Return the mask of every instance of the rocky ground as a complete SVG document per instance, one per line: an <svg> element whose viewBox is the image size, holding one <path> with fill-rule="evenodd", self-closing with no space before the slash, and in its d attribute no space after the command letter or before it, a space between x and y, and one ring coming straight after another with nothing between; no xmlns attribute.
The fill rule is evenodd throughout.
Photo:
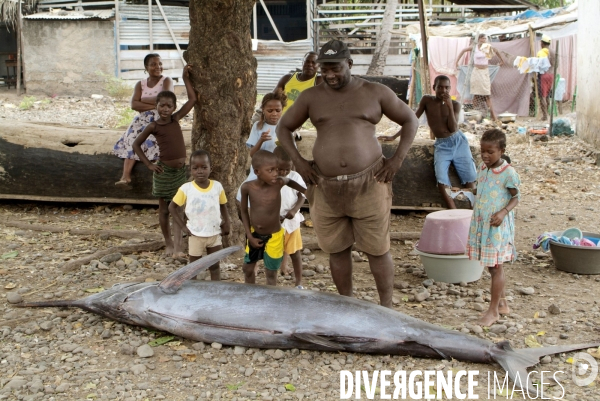
<svg viewBox="0 0 600 401"><path fill-rule="evenodd" d="M66 263L114 247L143 244L158 235L156 208L125 205L64 204L4 201L0 202L0 306L0 400L284 400L335 400L340 398L340 370L409 370L479 370L479 385L475 391L483 400L495 397L488 393L488 373L504 374L498 366L412 357L289 350L264 350L199 343L180 338L152 347L148 344L157 339L167 340L168 334L122 324L80 310L14 308L15 302L82 298L119 282L160 280L185 263L162 255L162 250L105 255L68 269ZM491 327L479 327L474 323L489 300L489 275L486 271L478 282L451 285L428 279L417 256L413 254L414 240L392 241L395 270L394 309L417 318L492 341L509 340L514 348L599 341L600 337L600 276L574 275L557 270L550 256L530 248L539 233L574 227L599 234L600 169L595 164L595 152L576 138L554 138L547 142L532 142L525 136L511 134L508 151L523 182L522 200L517 213L518 262L506 266L508 300L513 312ZM108 124L115 107L111 99L59 98L35 108L19 110L20 99L0 94L0 118L92 125ZM584 388L572 384L573 352L544 358L537 370L566 372L556 376L558 382L546 388L546 396L576 400L600 400L599 379ZM327 255L318 250L304 252L306 291L335 291L328 269ZM367 264L356 254L355 271L355 296L368 302L377 302L377 293ZM392 214L392 232L420 232L426 213L404 212ZM242 283L241 257L231 257L224 265L223 279ZM305 242L315 241L311 227L302 227ZM293 287L293 279L281 276L279 285ZM534 122L523 120L518 123L525 126ZM381 131L393 131L395 127L383 127ZM496 396L506 399L505 393Z"/></svg>

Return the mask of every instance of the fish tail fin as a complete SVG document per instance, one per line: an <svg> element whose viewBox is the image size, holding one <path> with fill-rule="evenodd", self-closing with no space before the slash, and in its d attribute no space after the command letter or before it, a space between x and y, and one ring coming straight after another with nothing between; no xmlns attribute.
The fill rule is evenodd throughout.
<svg viewBox="0 0 600 401"><path fill-rule="evenodd" d="M17 307L81 307L81 303L76 300L55 300L53 301L29 302L24 302L12 305L12 306Z"/></svg>
<svg viewBox="0 0 600 401"><path fill-rule="evenodd" d="M600 346L600 343L589 343L565 345L514 350L508 341L503 341L495 344L490 350L490 354L493 360L500 364L514 382L519 384L521 388L526 389L532 394L536 394L537 390L532 384L528 376L527 368L538 364L540 359L545 356L582 349L596 347Z"/></svg>

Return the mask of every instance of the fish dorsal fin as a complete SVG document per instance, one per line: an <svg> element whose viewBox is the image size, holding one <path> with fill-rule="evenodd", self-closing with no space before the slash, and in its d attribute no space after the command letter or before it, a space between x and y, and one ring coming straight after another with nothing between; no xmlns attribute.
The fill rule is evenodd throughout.
<svg viewBox="0 0 600 401"><path fill-rule="evenodd" d="M340 350L340 351L344 350L344 347L336 343L314 334L304 333L294 333L292 336L297 339L322 346L335 350Z"/></svg>
<svg viewBox="0 0 600 401"><path fill-rule="evenodd" d="M172 273L163 280L161 282L158 287L163 293L172 294L177 292L184 282L194 277L198 274L221 260L227 256L242 249L240 246L232 246L207 255L195 261Z"/></svg>

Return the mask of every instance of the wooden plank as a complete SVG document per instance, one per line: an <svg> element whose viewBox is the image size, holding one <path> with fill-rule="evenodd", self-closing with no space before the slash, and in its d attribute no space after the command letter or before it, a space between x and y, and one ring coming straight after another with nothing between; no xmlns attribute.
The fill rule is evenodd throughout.
<svg viewBox="0 0 600 401"><path fill-rule="evenodd" d="M121 50L121 60L143 60L146 55L151 52L147 50ZM162 60L176 59L180 59L177 51L175 50L158 49L153 52L160 54Z"/></svg>
<svg viewBox="0 0 600 401"><path fill-rule="evenodd" d="M388 55L386 61L386 65L405 65L410 66L410 62L409 55ZM365 55L353 54L352 59L354 60L354 64L370 64L373 55Z"/></svg>
<svg viewBox="0 0 600 401"><path fill-rule="evenodd" d="M146 74L144 74L143 70L133 70L131 71L122 71L121 78L129 80L134 79L139 80L144 78L148 78ZM178 78L182 77L183 69L179 68L180 69L175 69L163 70L163 75L173 78Z"/></svg>
<svg viewBox="0 0 600 401"><path fill-rule="evenodd" d="M403 77L410 76L410 70L411 72L410 66L394 66L386 65L384 68L384 75L395 76L401 76ZM353 74L360 75L366 75L369 65L369 64L362 65L358 65L354 64L352 68Z"/></svg>
<svg viewBox="0 0 600 401"><path fill-rule="evenodd" d="M52 8L75 7L80 7L84 6L87 7L91 6L108 5L114 5L114 1L102 1L98 2L90 2L80 3L76 2L56 4L54 5L50 4L50 5L40 4L39 3L38 8Z"/></svg>
<svg viewBox="0 0 600 401"><path fill-rule="evenodd" d="M0 194L0 199L24 200L35 201L53 202L98 203L121 204L135 204L158 205L158 200L152 199L140 199L130 198L126 199L122 198L96 197L70 197L48 196L41 196L30 194Z"/></svg>
<svg viewBox="0 0 600 401"><path fill-rule="evenodd" d="M136 60L121 60L121 70L139 70L143 71L143 58ZM169 59L165 59L161 57L161 60L163 64L163 69L166 70L178 69L182 69L184 65L179 58L175 60Z"/></svg>

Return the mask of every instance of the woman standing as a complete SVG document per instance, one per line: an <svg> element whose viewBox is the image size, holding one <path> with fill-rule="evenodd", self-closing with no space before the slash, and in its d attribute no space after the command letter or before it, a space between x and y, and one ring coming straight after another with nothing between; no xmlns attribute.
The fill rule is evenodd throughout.
<svg viewBox="0 0 600 401"><path fill-rule="evenodd" d="M124 160L123 172L120 180L115 183L116 187L121 187L127 189L131 189L131 173L136 161L140 161L132 147L134 141L146 126L159 117L156 108L156 95L162 91L173 91L174 87L171 78L162 75L163 71L162 61L159 54L152 53L145 56L144 61L145 72L150 76L140 81L135 85L133 95L131 101L131 108L139 113L133 120L130 126L114 146L113 153ZM150 135L146 141L142 144L142 149L147 158L151 161L157 160L159 155L159 150L154 136Z"/></svg>
<svg viewBox="0 0 600 401"><path fill-rule="evenodd" d="M491 83L488 69L489 61L496 54L500 60L499 65L502 65L504 62L498 50L494 48L487 42L487 38L485 34L478 35L478 42L473 55L473 63L474 67L471 72L470 79L470 92L473 97L473 104L476 109L485 110L484 102L487 104L492 120L498 120L492 106L491 97ZM469 47L462 50L459 54L456 61L456 68L458 69L459 62L465 52L470 52L473 50Z"/></svg>

